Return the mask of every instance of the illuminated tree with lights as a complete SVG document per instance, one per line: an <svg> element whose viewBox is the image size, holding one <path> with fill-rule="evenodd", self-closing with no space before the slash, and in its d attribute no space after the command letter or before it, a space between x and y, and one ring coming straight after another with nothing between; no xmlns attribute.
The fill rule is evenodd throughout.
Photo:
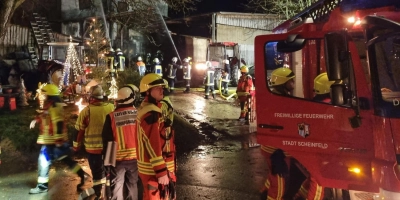
<svg viewBox="0 0 400 200"><path fill-rule="evenodd" d="M83 70L79 60L79 58L75 49L75 47L73 43L72 42L72 38L70 37L71 40L67 50L67 57L65 63L64 71L63 76L64 77L67 75L67 81L72 80L72 81L77 80L77 78L78 76L83 74ZM69 74L73 72L73 76L70 75L72 74ZM69 70L69 73L66 72ZM68 83L65 84L68 85Z"/></svg>
<svg viewBox="0 0 400 200"><path fill-rule="evenodd" d="M109 89L110 91L110 95L107 97L110 99L116 99L118 95L118 90L117 83L114 76L113 78L112 76L111 85Z"/></svg>
<svg viewBox="0 0 400 200"><path fill-rule="evenodd" d="M97 20L96 18L93 18L86 32L89 32L89 37L86 41L86 45L89 47L89 51L87 51L87 54L85 60L89 63L96 63L96 67L99 66L99 59L103 57L105 52L110 46L109 47L109 42L106 36L106 30L104 25L101 20Z"/></svg>

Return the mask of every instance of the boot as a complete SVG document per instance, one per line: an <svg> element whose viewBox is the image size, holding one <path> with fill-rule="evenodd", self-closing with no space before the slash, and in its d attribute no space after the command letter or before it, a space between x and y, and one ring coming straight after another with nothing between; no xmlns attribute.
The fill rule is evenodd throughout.
<svg viewBox="0 0 400 200"><path fill-rule="evenodd" d="M205 97L205 99L209 99L208 96L209 95L205 95L204 99Z"/></svg>
<svg viewBox="0 0 400 200"><path fill-rule="evenodd" d="M101 198L102 190L102 184L98 185L93 186L94 194L95 192L96 198L94 199L100 199Z"/></svg>
<svg viewBox="0 0 400 200"><path fill-rule="evenodd" d="M48 183L43 183L39 184L37 184L37 185L35 188L31 188L29 192L29 194L36 194L48 192Z"/></svg>
<svg viewBox="0 0 400 200"><path fill-rule="evenodd" d="M90 175L83 170L81 169L79 169L79 171L77 173L78 176L80 177L81 181L77 186L77 189L78 193L82 192L84 190L83 187L85 184L85 183L90 176Z"/></svg>
<svg viewBox="0 0 400 200"><path fill-rule="evenodd" d="M212 96L214 100L215 98L215 94L213 92Z"/></svg>

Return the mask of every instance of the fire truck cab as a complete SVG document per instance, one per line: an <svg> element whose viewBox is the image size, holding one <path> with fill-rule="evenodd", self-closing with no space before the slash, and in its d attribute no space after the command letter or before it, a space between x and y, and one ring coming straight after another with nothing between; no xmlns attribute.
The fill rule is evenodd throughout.
<svg viewBox="0 0 400 200"><path fill-rule="evenodd" d="M255 41L255 53L256 99L257 139L261 145L282 149L295 160L305 176L311 176L321 185L327 188L340 189L350 191L348 199L360 199L365 194L374 199L400 199L400 22L400 0L322 0L276 28L275 34L256 36ZM269 80L272 71L280 67L288 67L295 73L295 88L290 95L285 96L273 93ZM314 101L314 78L325 71L333 83L330 87L330 103Z"/></svg>

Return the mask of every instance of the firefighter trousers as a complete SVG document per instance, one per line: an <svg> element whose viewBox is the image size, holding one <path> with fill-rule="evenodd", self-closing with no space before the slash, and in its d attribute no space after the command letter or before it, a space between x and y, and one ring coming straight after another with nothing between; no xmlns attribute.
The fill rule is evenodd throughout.
<svg viewBox="0 0 400 200"><path fill-rule="evenodd" d="M186 88L184 92L190 92L190 83L191 79L185 79L185 86Z"/></svg>
<svg viewBox="0 0 400 200"><path fill-rule="evenodd" d="M93 182L93 188L97 197L101 197L102 195L102 187L105 183L105 169L103 163L102 154L96 154L88 153L88 161L92 172Z"/></svg>
<svg viewBox="0 0 400 200"><path fill-rule="evenodd" d="M111 180L112 200L138 200L138 189L137 185L138 181L138 171L137 160L127 160L125 161L117 161L115 167L111 167L111 172L110 176ZM127 195L124 199L124 185L127 190Z"/></svg>
<svg viewBox="0 0 400 200"><path fill-rule="evenodd" d="M65 142L62 146L50 145L42 145L39 156L38 161L38 186L39 186L43 189L47 189L48 185L49 177L49 173L50 167L53 161L58 160L62 161L64 163L75 173L82 170L76 161L74 161L69 155L70 151L69 144ZM80 175L82 180L80 181L83 181L84 177L83 178L83 173L78 174Z"/></svg>
<svg viewBox="0 0 400 200"><path fill-rule="evenodd" d="M175 81L175 78L172 78L168 77L168 82L171 93L174 89Z"/></svg>

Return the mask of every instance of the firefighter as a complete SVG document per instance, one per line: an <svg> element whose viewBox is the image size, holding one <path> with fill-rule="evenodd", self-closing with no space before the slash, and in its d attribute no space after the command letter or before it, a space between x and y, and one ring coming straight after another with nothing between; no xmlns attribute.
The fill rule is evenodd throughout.
<svg viewBox="0 0 400 200"><path fill-rule="evenodd" d="M224 70L222 72L221 80L222 94L227 95L228 95L228 85L230 81L230 75L229 75L230 73Z"/></svg>
<svg viewBox="0 0 400 200"><path fill-rule="evenodd" d="M81 191L84 184L86 174L77 163L72 158L68 156L70 151L70 147L67 141L68 136L67 133L66 123L64 120L64 115L63 104L60 98L60 94L58 86L51 84L47 84L41 89L42 93L46 95L44 110L44 112L36 117L30 124L30 129L34 128L36 123L40 123L40 132L37 141L37 143L42 145L38 160L38 182L35 188L30 189L29 194L34 194L43 193L48 191L48 186L50 166L54 160L59 160L68 165L72 172L77 173L81 180L77 187L78 191Z"/></svg>
<svg viewBox="0 0 400 200"><path fill-rule="evenodd" d="M149 73L153 73L154 69L152 68L153 66L152 62L153 64L151 53L147 53L146 56L146 61L145 59L146 67L146 74Z"/></svg>
<svg viewBox="0 0 400 200"><path fill-rule="evenodd" d="M170 140L170 136L166 135L166 127L168 127L163 118L160 102L163 98L163 89L165 83L161 76L152 73L144 76L140 83L140 91L144 99L138 111L137 120L138 124L137 153L139 176L143 184L143 200L162 199L175 199L175 187L176 179L174 171L175 171L175 162L170 159L170 152L173 147L173 141Z"/></svg>
<svg viewBox="0 0 400 200"><path fill-rule="evenodd" d="M329 103L331 102L330 93L330 86L335 82L333 81L329 81L328 77L326 72L319 74L314 80L314 89L315 95L313 99L315 101Z"/></svg>
<svg viewBox="0 0 400 200"><path fill-rule="evenodd" d="M171 61L173 61L167 67L167 75L168 83L170 91L168 92L172 93L174 92L174 88L176 75L176 72L179 67L179 65L177 63L178 58L177 57L173 57Z"/></svg>
<svg viewBox="0 0 400 200"><path fill-rule="evenodd" d="M230 77L231 73L231 70L230 63L228 59L227 58L224 62L224 70Z"/></svg>
<svg viewBox="0 0 400 200"><path fill-rule="evenodd" d="M151 72L154 73L162 77L163 76L163 72L161 64L159 59L158 58L154 58L153 63L154 66L152 68L155 70L153 71Z"/></svg>
<svg viewBox="0 0 400 200"><path fill-rule="evenodd" d="M210 62L207 62L207 69L205 73L204 79L205 91L205 99L208 99L209 97L210 91L214 100L215 98L214 84L215 76L215 71Z"/></svg>
<svg viewBox="0 0 400 200"><path fill-rule="evenodd" d="M270 81L271 87L271 91L274 93L284 95L286 96L290 96L294 88L294 82L295 74L288 68L282 67L276 69L272 72Z"/></svg>
<svg viewBox="0 0 400 200"><path fill-rule="evenodd" d="M115 64L114 64L116 67L117 71L124 71L125 69L125 55L124 57L123 53L120 48L117 48L116 53L116 57Z"/></svg>
<svg viewBox="0 0 400 200"><path fill-rule="evenodd" d="M140 55L137 60L137 63L136 64L138 68L139 74L140 76L144 76L146 72L146 64L142 61L142 57Z"/></svg>
<svg viewBox="0 0 400 200"><path fill-rule="evenodd" d="M191 74L191 62L190 64L191 57L188 57L183 60L183 66L182 64L181 69L183 69L183 79L185 80L185 84L186 88L184 92L185 93L189 93L190 91Z"/></svg>
<svg viewBox="0 0 400 200"><path fill-rule="evenodd" d="M105 183L105 172L103 164L102 153L103 148L102 135L102 130L106 116L114 110L114 105L112 104L103 102L103 88L99 85L94 85L89 90L89 105L82 110L79 114L75 126L76 132L76 136L73 142L73 150L78 151L84 142L85 149L88 155L88 161L92 172L93 180L93 188L98 199L102 196L101 192L102 188Z"/></svg>
<svg viewBox="0 0 400 200"><path fill-rule="evenodd" d="M105 54L108 70L109 70L111 75L113 76L113 75L115 71L116 61L116 57L115 50L112 48L111 47L106 55Z"/></svg>
<svg viewBox="0 0 400 200"><path fill-rule="evenodd" d="M163 54L161 50L157 50L156 55L155 57L159 59L160 63L163 63L164 59L163 61Z"/></svg>
<svg viewBox="0 0 400 200"><path fill-rule="evenodd" d="M248 106L248 102L251 97L251 94L254 89L253 84L252 77L248 74L249 70L248 70L247 66L242 66L240 69L241 73L241 77L239 78L237 87L236 92L237 93L240 104L241 109L241 113L239 119L240 120L245 120L247 125L249 119Z"/></svg>
<svg viewBox="0 0 400 200"><path fill-rule="evenodd" d="M126 199L137 200L138 198L138 190L137 186L138 178L138 172L136 150L137 124L136 119L137 111L133 104L135 99L135 92L137 87L129 83L128 85L121 87L118 92L118 96L115 102L117 106L115 110L106 116L102 132L103 147L107 147L108 141L115 141L117 145L116 150L116 167L110 166L110 174L112 195L111 199L120 200ZM124 193L123 191L124 185L127 190L127 195L124 199ZM103 155L106 155L106 148L103 148Z"/></svg>

